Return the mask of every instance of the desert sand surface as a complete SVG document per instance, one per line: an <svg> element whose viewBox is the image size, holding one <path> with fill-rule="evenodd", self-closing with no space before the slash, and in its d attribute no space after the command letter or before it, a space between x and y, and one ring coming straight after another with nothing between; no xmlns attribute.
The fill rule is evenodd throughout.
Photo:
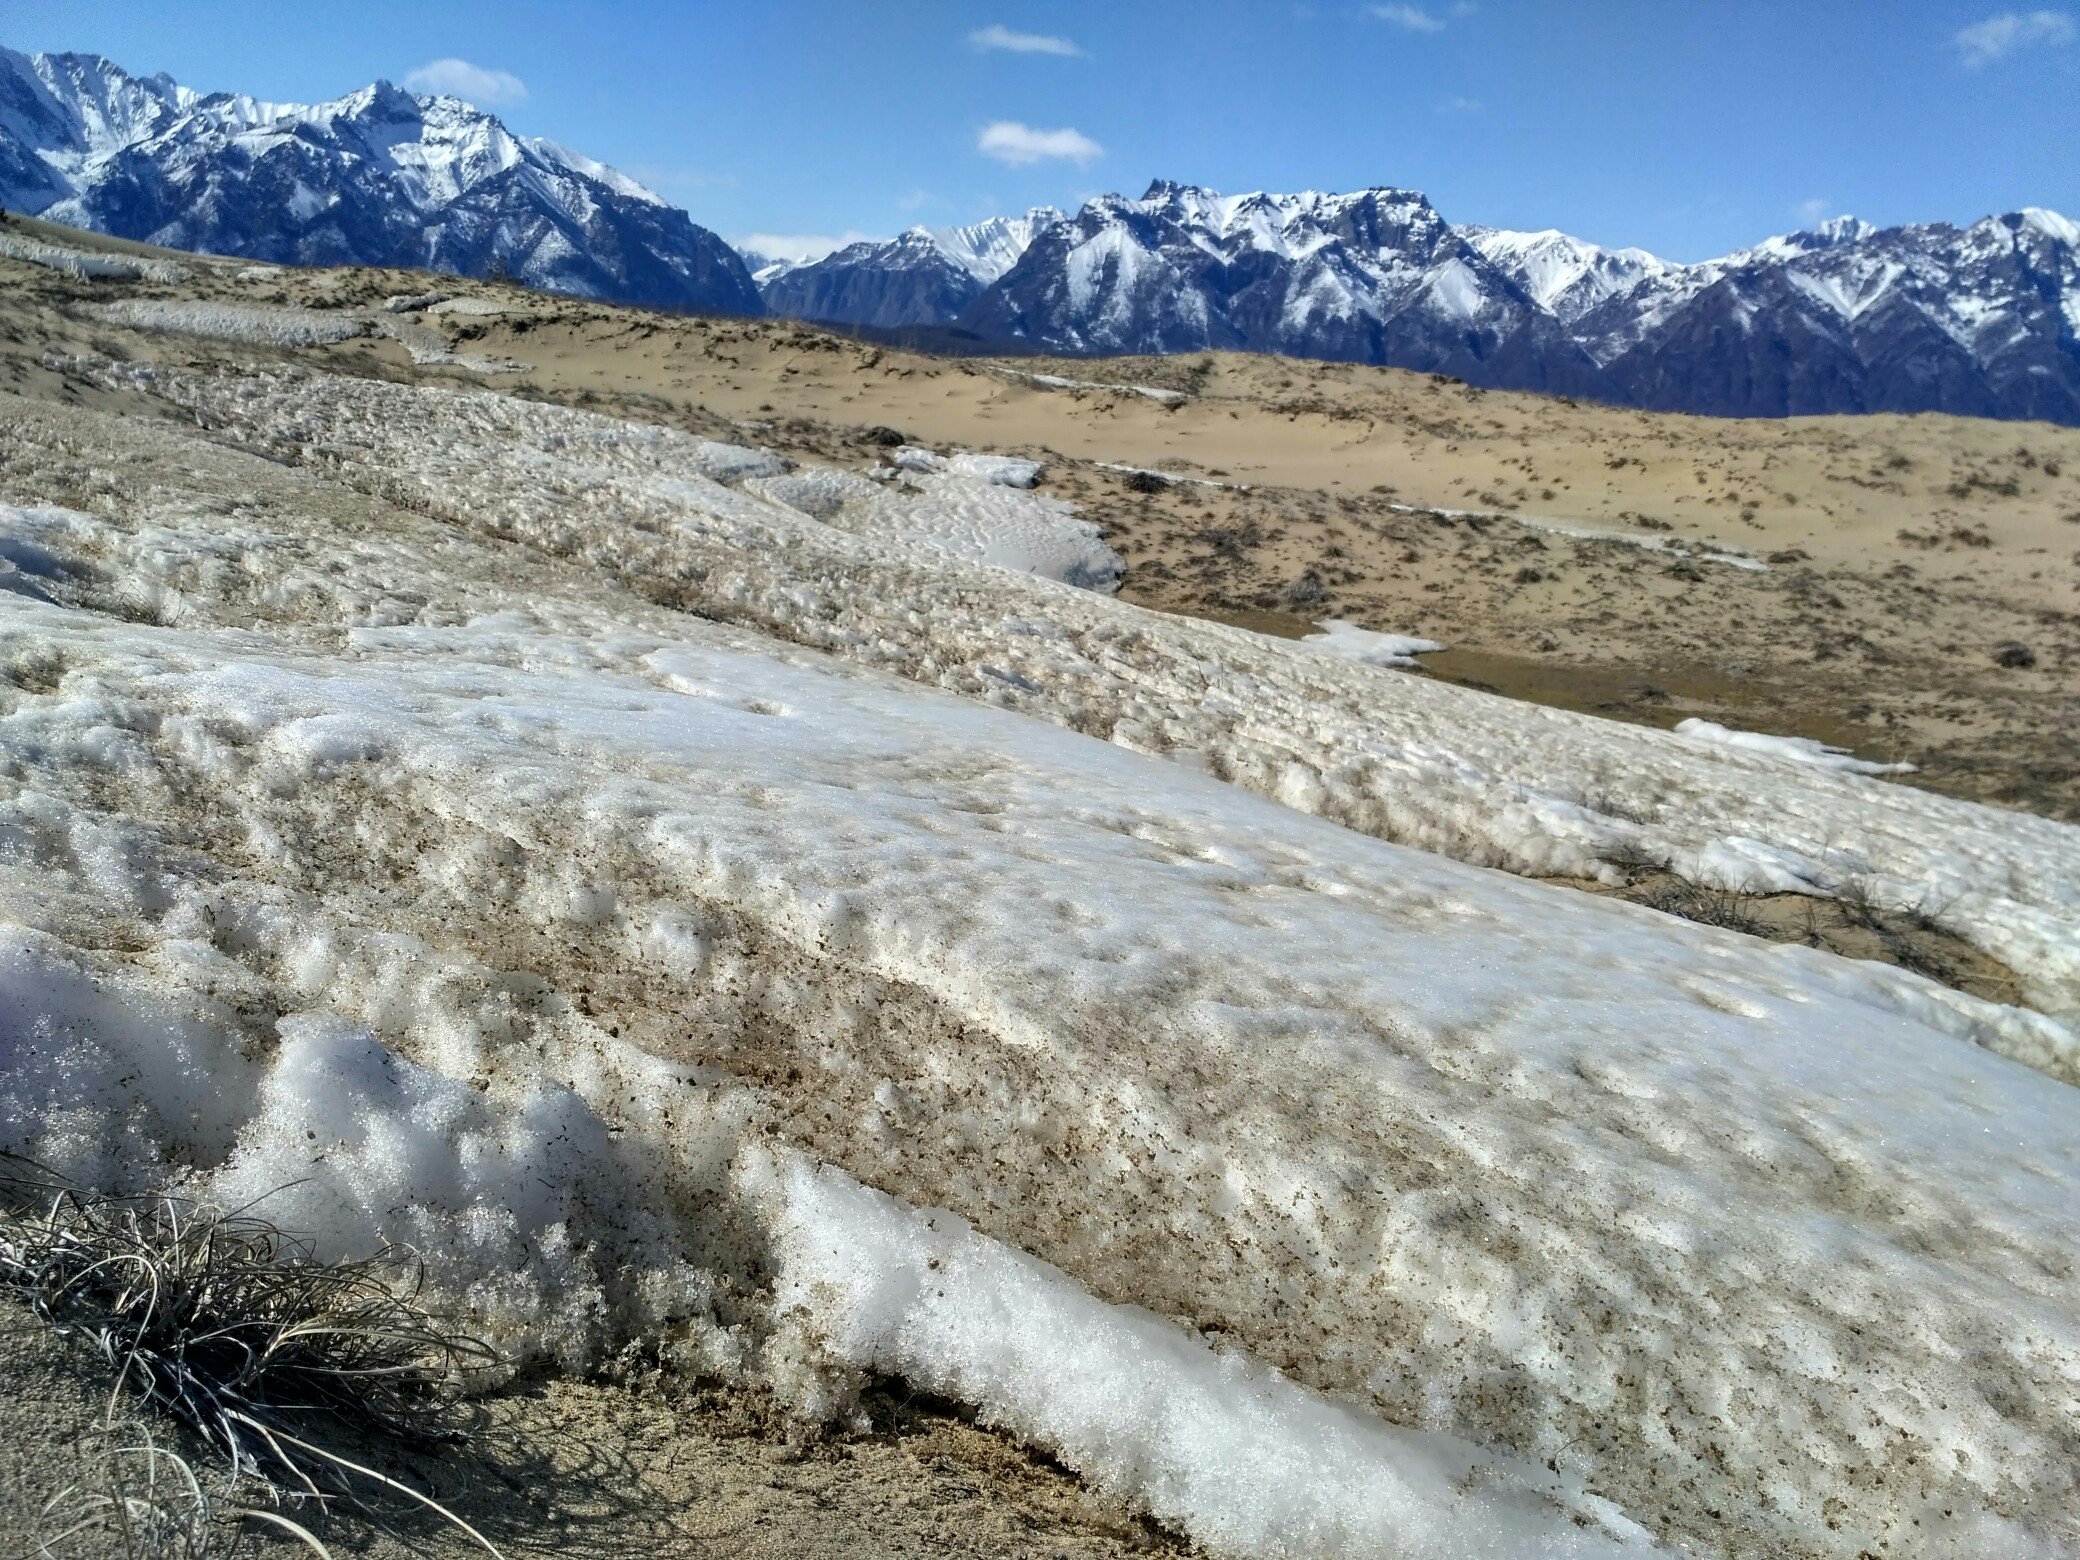
<svg viewBox="0 0 2080 1560"><path fill-rule="evenodd" d="M870 469L894 433L921 446L1026 454L1046 461L1043 489L1077 503L1127 561L1126 599L1288 636L1329 618L1445 642L1429 674L1545 703L1666 727L1694 715L1744 729L1820 739L1877 760L1915 764L1909 784L2067 819L2080 811L2080 429L1935 416L1722 420L1647 413L1465 385L1405 371L1226 354L1161 360L930 359L788 322L675 317L418 273L279 270L227 261L194 265L179 287L81 280L11 261L0 338L0 386L90 403L98 393L44 364L72 351L209 363L253 349L113 325L88 313L97 300L164 295L324 310L381 310L390 297L454 299L386 317L395 335L281 350L318 367L426 382L477 383ZM16 218L14 231L69 234Z"/></svg>

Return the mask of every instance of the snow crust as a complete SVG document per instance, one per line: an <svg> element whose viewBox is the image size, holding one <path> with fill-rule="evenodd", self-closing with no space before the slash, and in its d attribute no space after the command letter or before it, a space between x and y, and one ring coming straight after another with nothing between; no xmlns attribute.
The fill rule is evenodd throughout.
<svg viewBox="0 0 2080 1560"><path fill-rule="evenodd" d="M143 280L165 283L178 282L186 273L178 263L78 250L34 241L15 234L0 232L0 257L31 263L75 277L118 280Z"/></svg>
<svg viewBox="0 0 2080 1560"><path fill-rule="evenodd" d="M1238 1350L1219 1350L1142 1310L1103 1304L1058 1271L978 1233L946 1210L913 1210L842 1175L799 1160L759 1177L779 1206L780 1310L816 1327L826 1346L854 1365L897 1375L944 1396L985 1406L988 1420L1048 1449L1100 1485L1136 1494L1151 1513L1185 1528L1216 1553L1299 1557L1405 1553L1462 1556L1602 1556L1653 1552L1652 1536L1610 1505L1542 1469L1440 1435L1402 1430L1299 1389Z"/></svg>
<svg viewBox="0 0 2080 1560"><path fill-rule="evenodd" d="M1404 677L977 563L903 531L892 516L955 481L1007 503L1041 499L947 471L889 484L552 406L289 372L210 377L131 363L97 371L205 413L213 440L63 409L7 409L10 480L106 451L108 513L0 509L5 554L43 595L0 600L0 1140L74 1173L248 1195L342 1251L406 1237L509 1347L582 1365L645 1338L694 1369L767 1380L806 1410L845 1417L868 1370L949 1392L1229 1554L1601 1554L1639 1538L1735 1557L2054 1554L2076 1531L2080 1129L2071 1031L1886 967L1743 938L1364 834L1429 835L1457 855L1661 848L1686 871L1865 872L1960 887L1966 924L2043 933L2035 980L2072 944L2075 832L1756 749L1593 721Z"/></svg>
<svg viewBox="0 0 2080 1560"><path fill-rule="evenodd" d="M1036 461L963 452L946 457L928 449L907 446L893 452L894 467L904 482L896 493L850 473L819 469L746 483L751 492L817 520L862 536L906 539L952 557L1100 591L1115 590L1125 566L1091 523L1078 519L1073 504L1025 492L1043 469Z"/></svg>
<svg viewBox="0 0 2080 1560"><path fill-rule="evenodd" d="M805 471L804 504L722 485L712 446L668 430L636 427L564 408L313 375L213 378L160 367L77 364L75 370L165 395L272 454L293 459L316 447L339 480L411 499L463 527L538 539L617 569L711 572L737 620L806 645L959 692L1010 700L1029 713L1152 753L1195 754L1222 778L1376 836L1520 874L1611 878L1643 859L1710 883L1725 840L1764 841L1815 894L1850 890L1898 910L1919 910L2013 969L2033 1006L2070 1023L2080 1009L2080 831L1761 754L1701 753L1690 740L1410 678L1385 705L1369 671L1337 669L1311 652L1301 675L1287 650L1236 630L1098 605L1081 592L1048 605L1061 637L1004 630L1033 616L1020 588L996 575L961 580L962 613L949 612L940 570L1003 544L1009 569L1038 574L997 524L1008 513L1101 589L1113 577L1094 537L1054 529L1066 505L941 474L874 500L864 478Z"/></svg>
<svg viewBox="0 0 2080 1560"><path fill-rule="evenodd" d="M1855 758L1847 750L1806 738L1784 737L1731 729L1695 716L1676 723L1675 731L1694 740L1759 753L1843 772L1877 775L1912 772L1915 766L1908 763L1883 763Z"/></svg>
<svg viewBox="0 0 2080 1560"><path fill-rule="evenodd" d="M1181 404L1191 398L1184 392L1156 387L1080 380L1049 374L1035 372L1022 374L1012 370L1003 370L1033 385L1056 389L1084 389L1110 391L1125 394L1134 394L1164 404Z"/></svg>
<svg viewBox="0 0 2080 1560"><path fill-rule="evenodd" d="M1344 620L1328 620L1317 625L1321 632L1305 637L1301 642L1324 653L1365 665L1390 668L1411 668L1419 665L1418 656L1443 650L1444 644L1423 638L1370 631Z"/></svg>
<svg viewBox="0 0 2080 1560"><path fill-rule="evenodd" d="M93 307L90 312L109 323L143 330L192 335L265 346L291 347L333 344L370 333L370 322L362 316L293 306L201 302L189 300L127 299Z"/></svg>

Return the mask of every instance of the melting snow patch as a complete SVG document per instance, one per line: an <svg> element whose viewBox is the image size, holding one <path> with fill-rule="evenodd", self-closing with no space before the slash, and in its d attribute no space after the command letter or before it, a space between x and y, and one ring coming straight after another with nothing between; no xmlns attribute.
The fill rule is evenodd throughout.
<svg viewBox="0 0 2080 1560"><path fill-rule="evenodd" d="M1672 554L1694 562L1718 563L1750 572L1767 572L1770 566L1734 545L1706 540L1697 541L1660 534L1594 528L1572 522L1501 511L1483 511L1392 503L1384 506L1399 513L1443 515L1449 517L1506 522L1579 540L1613 542L1645 550Z"/></svg>
<svg viewBox="0 0 2080 1560"><path fill-rule="evenodd" d="M1137 1307L1106 1305L1057 1269L980 1234L948 1211L913 1208L794 1155L779 1163L762 1155L752 1173L775 1211L780 1277L775 1300L839 1360L978 1407L984 1420L1046 1449L1099 1485L1182 1527L1217 1554L1284 1558L1443 1554L1511 1560L1652 1553L1651 1536L1609 1504L1532 1464L1482 1451L1450 1436L1400 1429L1301 1389L1239 1350L1220 1350Z"/></svg>
<svg viewBox="0 0 2080 1560"><path fill-rule="evenodd" d="M512 312L510 306L492 300L467 296L451 298L429 305L426 312L437 315L455 315L473 317L498 317Z"/></svg>
<svg viewBox="0 0 2080 1560"><path fill-rule="evenodd" d="M1856 758L1846 749L1805 738L1785 737L1736 730L1693 716L1676 724L1675 732L1699 742L1847 773L1878 775L1914 772L1915 766L1906 762L1886 763Z"/></svg>
<svg viewBox="0 0 2080 1560"><path fill-rule="evenodd" d="M1180 404L1192 399L1187 393L1157 387L1077 380L1044 373L1020 373L1016 371L1000 370L1014 377L1043 388L1101 391L1136 395L1166 405Z"/></svg>
<svg viewBox="0 0 2080 1560"><path fill-rule="evenodd" d="M1093 465L1098 468L1129 474L1136 474L1160 478L1165 482L1189 484L1220 489L1234 489L1248 492L1248 485L1231 483L1203 477L1188 475L1114 462L1094 461Z"/></svg>
<svg viewBox="0 0 2080 1560"><path fill-rule="evenodd" d="M292 347L334 344L367 334L371 326L358 316L295 307L149 299L127 299L94 308L91 312L108 323L142 330L192 335L264 346Z"/></svg>
<svg viewBox="0 0 2080 1560"><path fill-rule="evenodd" d="M1412 668L1419 666L1418 655L1443 651L1446 645L1428 639L1366 630L1345 620L1329 620L1316 625L1322 632L1304 637L1300 642L1321 652L1361 664L1386 668Z"/></svg>
<svg viewBox="0 0 2080 1560"><path fill-rule="evenodd" d="M698 439L483 392L468 395L320 375L211 376L165 366L79 362L76 371L152 392L207 416L223 436L272 452L322 446L329 481L380 494L400 493L469 534L488 528L565 550L615 574L706 580L735 621L928 684L973 693L984 661L1044 688L1033 713L1156 752L1195 751L1229 782L1262 795L1314 797L1313 811L1355 830L1525 875L1610 877L1620 861L1687 859L1716 839L1750 837L1807 860L1813 882L1840 878L1833 858L1846 846L1865 859L1859 881L1887 909L1936 904L1939 923L2015 971L2029 1002L2050 1015L2080 1016L2080 830L1809 765L1734 763L1686 737L1494 698L1427 679L1382 680L1307 647L1091 599L1040 595L1013 573L962 569L962 558L1101 585L1117 577L1118 560L1066 504L944 473L915 474L900 487L822 478L814 512L759 492L760 477L720 487L705 472ZM1063 648L995 630L1005 618L1057 620L1073 637ZM1596 804L1604 794L1633 802L1620 812ZM147 553L132 568L169 568ZM2033 1040L2008 1054L2045 1055Z"/></svg>
<svg viewBox="0 0 2080 1560"><path fill-rule="evenodd" d="M82 279L143 280L161 283L177 282L186 275L185 268L173 262L77 250L46 244L8 233L0 233L0 257L23 261Z"/></svg>
<svg viewBox="0 0 2080 1560"><path fill-rule="evenodd" d="M1739 937L1372 838L1128 748L1198 752L1313 811L1394 809L1470 853L1611 839L1667 857L1724 844L1697 872L1800 871L1845 835L1882 871L1956 883L1996 925L2070 944L2072 828L1428 684L947 558L900 528L932 501L1044 507L1035 496L944 471L897 490L555 407L296 374L187 381L164 370L161 386L209 385L214 439L255 422L324 445L329 463L290 475L167 427L30 409L242 497L238 514L142 483L103 514L0 510L15 550L65 606L2 594L0 914L23 929L0 963L0 1140L84 1173L188 1173L228 1197L315 1175L280 1206L338 1249L406 1238L502 1339L583 1364L638 1338L838 1414L870 1369L951 1391L1231 1555L1517 1554L1622 1547L1634 1518L1677 1547L1755 1557L1999 1552L1996 1540L2074 1538L2071 1384L2080 1368L2079 1141L2070 1091L2007 1056L2077 1077L2069 1031L1896 970ZM629 582L702 579L733 625L651 607ZM382 454L381 479L440 520L322 485ZM1655 825L1626 825L1570 799L1597 785L1652 799ZM929 652L967 698L885 674ZM178 627L118 608L149 590L180 595ZM1042 720L987 707L1015 676ZM1986 1530L1939 1544L1942 1512ZM859 531L785 505L798 491ZM1202 1318L1212 1349L1160 1316Z"/></svg>
<svg viewBox="0 0 2080 1560"><path fill-rule="evenodd" d="M991 484L1020 489L1030 489L1035 485L1043 469L1041 462L1023 458L961 452L952 457L946 468L957 474L976 477Z"/></svg>

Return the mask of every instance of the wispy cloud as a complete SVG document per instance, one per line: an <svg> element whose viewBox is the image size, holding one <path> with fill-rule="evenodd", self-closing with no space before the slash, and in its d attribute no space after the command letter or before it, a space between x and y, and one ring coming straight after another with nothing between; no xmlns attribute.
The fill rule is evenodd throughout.
<svg viewBox="0 0 2080 1560"><path fill-rule="evenodd" d="M840 236L796 234L750 233L734 236L730 243L740 251L751 253L773 260L811 261L820 259L842 248L873 238L870 234L849 230Z"/></svg>
<svg viewBox="0 0 2080 1560"><path fill-rule="evenodd" d="M969 34L969 43L978 49L1079 58L1083 51L1067 37L1016 32L997 23Z"/></svg>
<svg viewBox="0 0 2080 1560"><path fill-rule="evenodd" d="M411 71L404 77L404 86L413 91L458 97L483 107L512 105L525 101L528 95L527 88L520 78L506 71L483 68L462 59L452 57L434 60Z"/></svg>
<svg viewBox="0 0 2080 1560"><path fill-rule="evenodd" d="M2063 11L2037 10L2025 13L2003 12L1961 29L1952 39L1967 66L1981 67L2028 48L2058 47L2072 42L2077 34L2073 19Z"/></svg>
<svg viewBox="0 0 2080 1560"><path fill-rule="evenodd" d="M1481 112L1483 105L1480 100L1462 96L1447 96L1439 101L1437 107L1439 112L1453 114L1468 114Z"/></svg>
<svg viewBox="0 0 2080 1560"><path fill-rule="evenodd" d="M987 125L978 139L978 151L1007 164L1017 166L1058 159L1072 161L1082 166L1105 155L1101 144L1072 128L1038 130L1017 122L1001 121Z"/></svg>
<svg viewBox="0 0 2080 1560"><path fill-rule="evenodd" d="M1367 8L1371 16L1407 31L1421 33L1436 33L1444 30L1446 23L1430 12L1418 6L1405 4L1374 4Z"/></svg>
<svg viewBox="0 0 2080 1560"><path fill-rule="evenodd" d="M1825 198L1814 197L1801 202L1795 209L1801 220L1809 226L1817 225L1828 218L1832 211L1832 203Z"/></svg>

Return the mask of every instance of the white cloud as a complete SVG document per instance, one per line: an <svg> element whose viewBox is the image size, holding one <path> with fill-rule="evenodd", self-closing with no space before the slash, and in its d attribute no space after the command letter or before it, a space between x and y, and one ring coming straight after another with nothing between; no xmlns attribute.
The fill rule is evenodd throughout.
<svg viewBox="0 0 2080 1560"><path fill-rule="evenodd" d="M1801 202L1796 209L1800 219L1810 226L1824 221L1831 213L1833 203L1823 198L1814 197Z"/></svg>
<svg viewBox="0 0 2080 1560"><path fill-rule="evenodd" d="M2024 13L2002 12L1958 31L1953 40L1967 66L1984 66L2030 46L2053 47L2073 42L2077 32L2071 16L2059 11L2039 10Z"/></svg>
<svg viewBox="0 0 2080 1560"><path fill-rule="evenodd" d="M404 85L411 91L458 97L480 106L505 106L523 102L528 95L525 85L517 76L505 71L482 68L460 58L442 58L418 67L405 76Z"/></svg>
<svg viewBox="0 0 2080 1560"><path fill-rule="evenodd" d="M1446 23L1420 7L1406 4L1376 4L1368 7L1369 14L1409 32L1436 33L1444 30Z"/></svg>
<svg viewBox="0 0 2080 1560"><path fill-rule="evenodd" d="M978 150L1009 165L1024 165L1050 159L1065 159L1084 165L1104 155L1102 146L1074 129L1037 130L1017 122L999 121L986 126L979 137Z"/></svg>
<svg viewBox="0 0 2080 1560"><path fill-rule="evenodd" d="M969 34L969 42L978 49L1053 55L1063 57L1080 57L1083 51L1071 40L1065 37L1014 32L998 23Z"/></svg>
<svg viewBox="0 0 2080 1560"><path fill-rule="evenodd" d="M734 248L772 260L814 261L855 243L871 240L875 236L849 229L841 236L794 234L750 233L733 236L730 241Z"/></svg>

